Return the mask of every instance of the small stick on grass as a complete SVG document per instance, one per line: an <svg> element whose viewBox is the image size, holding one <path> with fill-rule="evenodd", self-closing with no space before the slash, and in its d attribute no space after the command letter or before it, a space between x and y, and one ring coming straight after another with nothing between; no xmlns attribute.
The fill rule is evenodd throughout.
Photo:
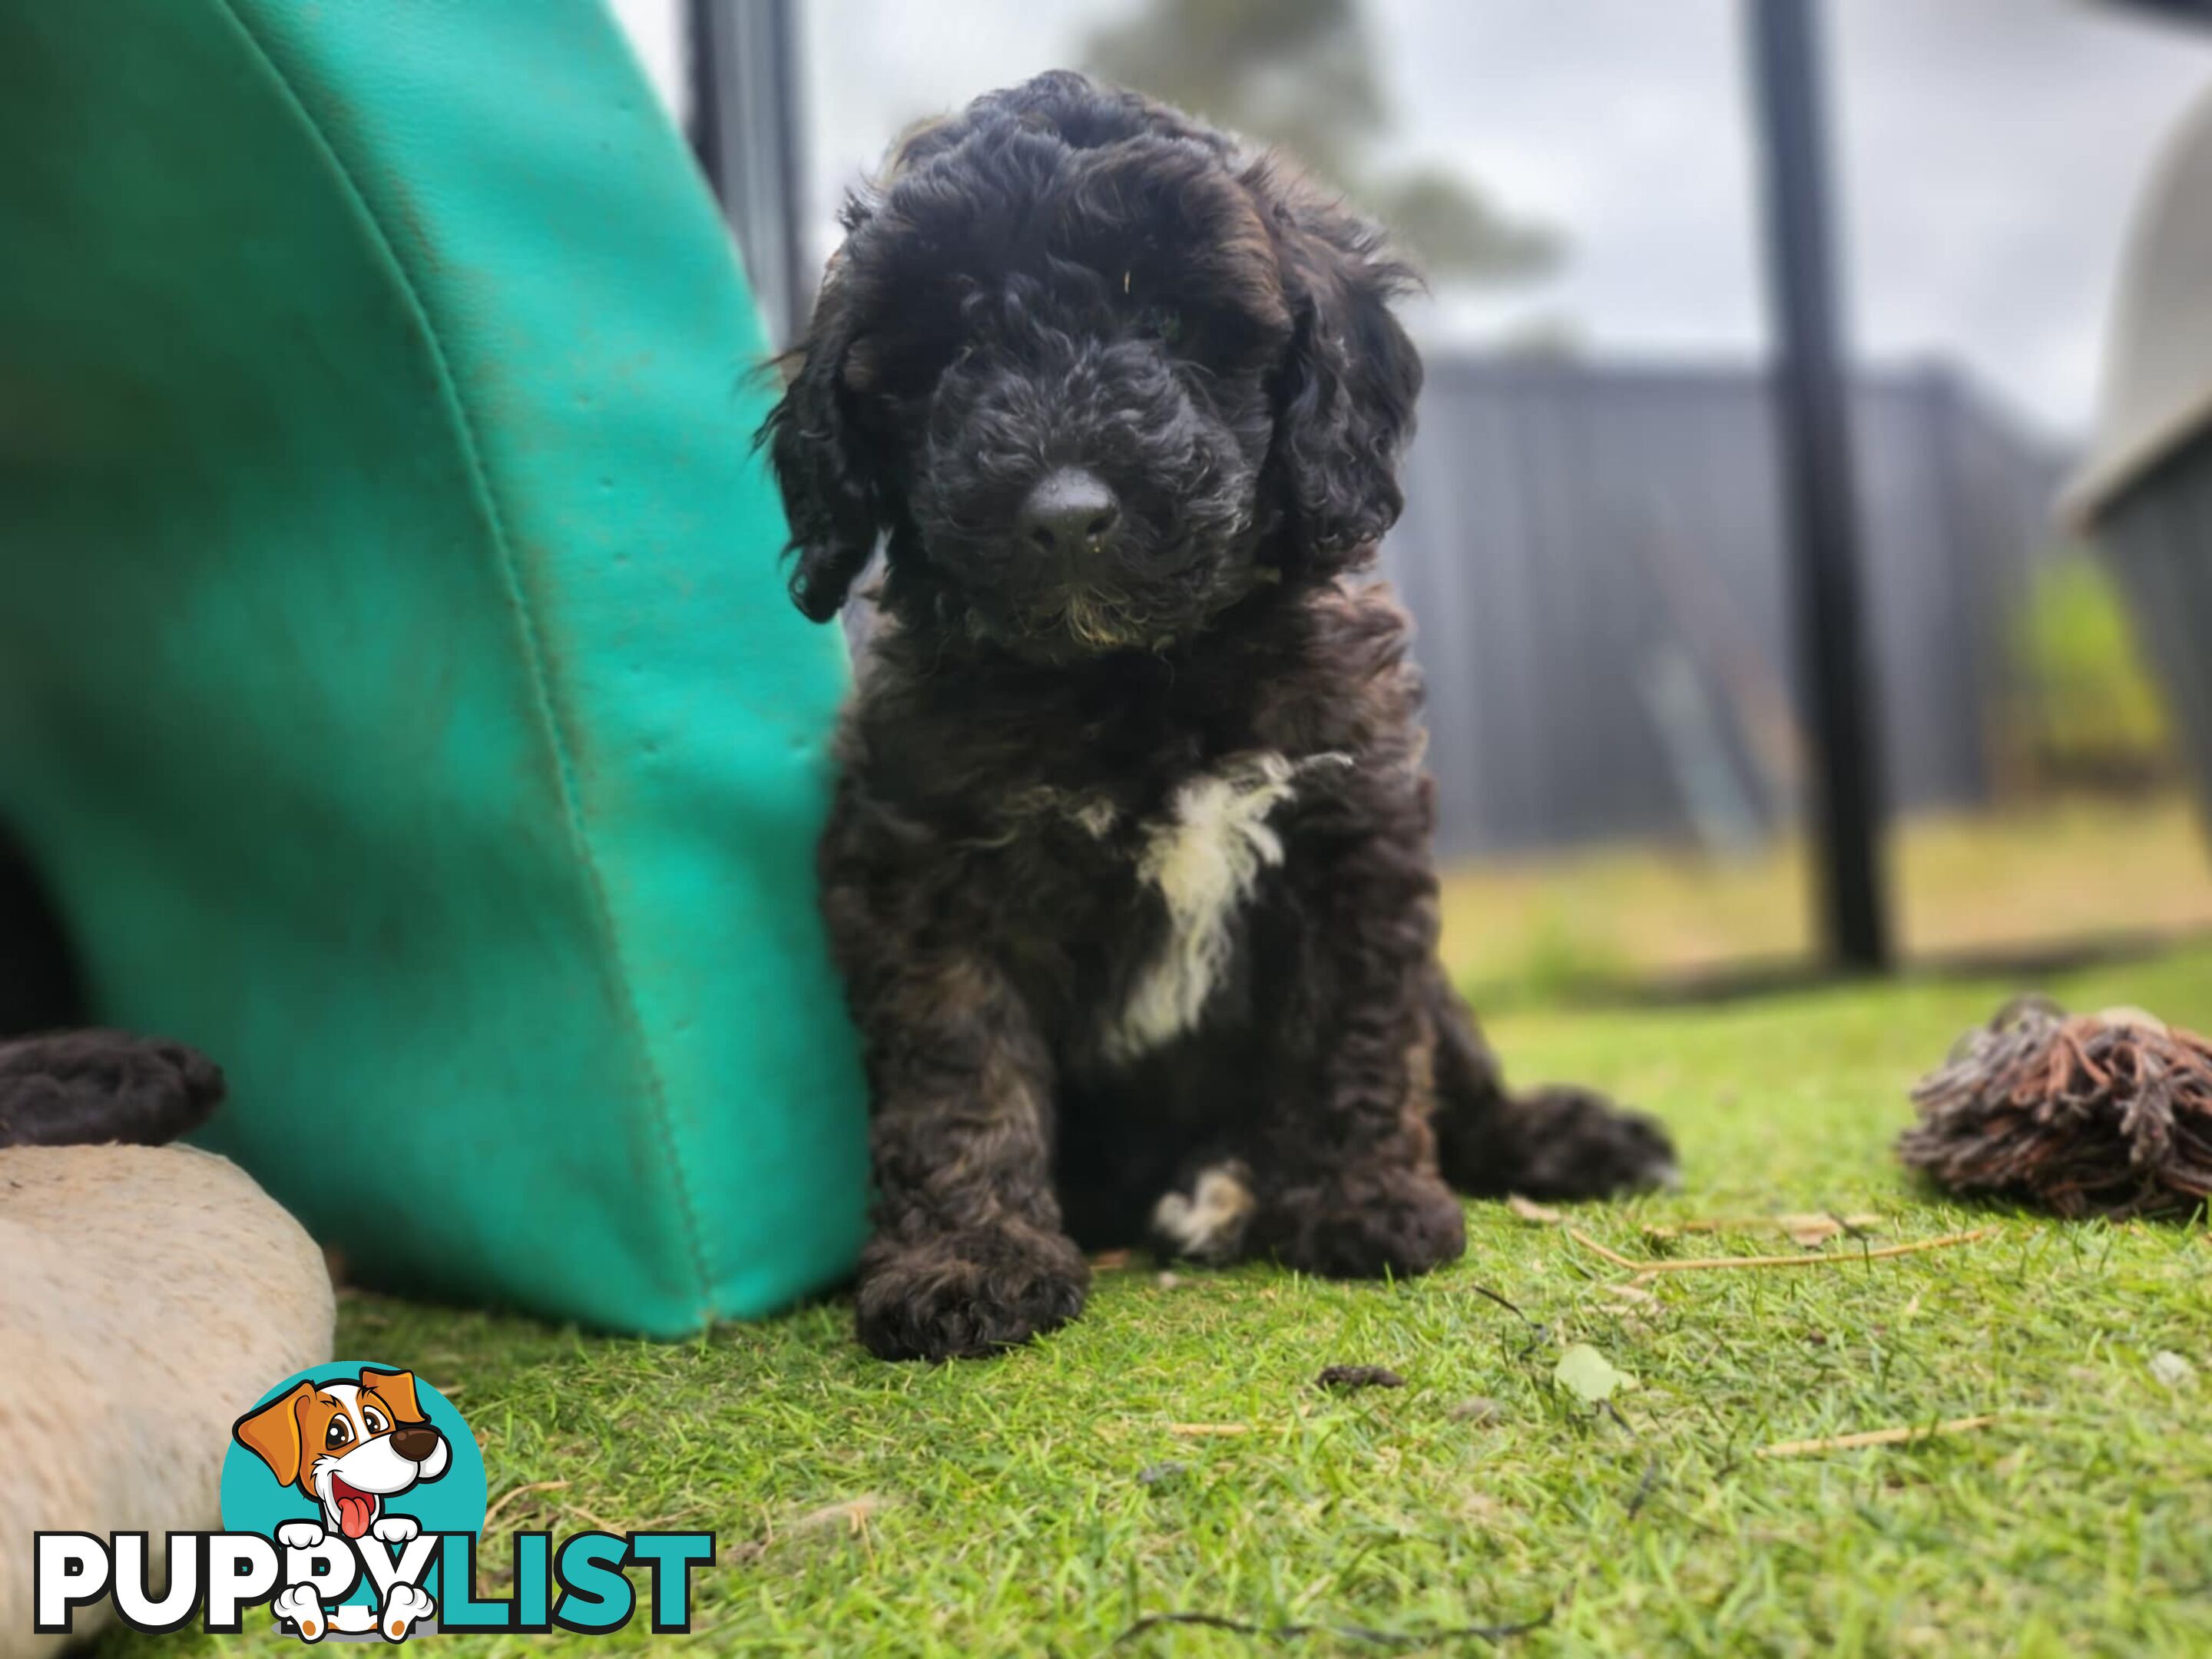
<svg viewBox="0 0 2212 1659"><path fill-rule="evenodd" d="M1477 1294L1507 1310L1532 1327L1541 1329L1540 1323L1531 1317L1517 1305L1497 1291L1478 1284L1469 1287Z"/></svg>
<svg viewBox="0 0 2212 1659"><path fill-rule="evenodd" d="M1509 1311L1522 1321L1530 1333L1528 1346L1522 1352L1523 1359L1549 1336L1547 1325L1533 1318L1516 1304L1499 1293L1483 1285L1476 1285L1471 1287L1476 1293Z"/></svg>
<svg viewBox="0 0 2212 1659"><path fill-rule="evenodd" d="M1715 1234L1762 1231L1786 1233L1822 1225L1850 1236L1883 1224L1884 1217L1870 1212L1841 1215L1832 1210L1823 1212L1756 1216L1703 1218L1669 1223L1649 1222L1641 1228L1647 1237L1662 1240L1686 1234Z"/></svg>
<svg viewBox="0 0 2212 1659"><path fill-rule="evenodd" d="M565 1480L554 1480L517 1486L501 1495L486 1513L478 1528L481 1534L488 1535L492 1532L495 1523L515 1500L529 1493L567 1488L570 1483Z"/></svg>
<svg viewBox="0 0 2212 1659"><path fill-rule="evenodd" d="M1252 1432L1250 1425L1238 1423L1224 1424L1171 1423L1167 1425L1167 1431L1175 1435L1187 1437L1209 1437L1237 1436Z"/></svg>
<svg viewBox="0 0 2212 1659"><path fill-rule="evenodd" d="M618 1535L626 1533L629 1528L617 1525L589 1510L579 1505L561 1505L558 1512L582 1521L597 1531Z"/></svg>
<svg viewBox="0 0 2212 1659"><path fill-rule="evenodd" d="M1635 1266L1638 1279L1662 1273L1707 1269L1790 1267L1851 1263L1894 1257L1964 1244L1985 1237L1991 1229L1978 1228L1965 1231L1869 1250L1816 1255L1710 1257L1650 1262Z"/></svg>
<svg viewBox="0 0 2212 1659"><path fill-rule="evenodd" d="M1627 1504L1624 1518L1628 1521L1635 1520L1655 1490L1659 1474L1659 1459L1654 1452L1648 1458L1642 1475Z"/></svg>
<svg viewBox="0 0 2212 1659"><path fill-rule="evenodd" d="M1569 1235L1578 1243L1603 1258L1632 1272L1640 1271L1642 1265L1602 1245L1578 1228L1568 1228Z"/></svg>
<svg viewBox="0 0 2212 1659"><path fill-rule="evenodd" d="M1724 1256L1638 1262L1605 1247L1577 1229L1568 1230L1575 1240L1606 1260L1634 1273L1638 1281L1664 1273L1710 1269L1800 1267L1860 1262L1962 1245L1986 1237L1992 1230L1987 1227L1868 1250L1815 1255Z"/></svg>
<svg viewBox="0 0 2212 1659"><path fill-rule="evenodd" d="M1989 1426L1997 1420L1996 1413L1948 1420L1930 1425L1899 1426L1838 1436L1778 1443L1755 1449L1754 1455L1764 1458L1816 1455L1831 1451L1907 1443L1938 1436L1966 1432Z"/></svg>

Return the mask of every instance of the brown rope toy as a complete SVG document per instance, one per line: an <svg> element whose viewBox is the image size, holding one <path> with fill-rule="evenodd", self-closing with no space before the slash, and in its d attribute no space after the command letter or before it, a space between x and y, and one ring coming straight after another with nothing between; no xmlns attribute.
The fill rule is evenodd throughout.
<svg viewBox="0 0 2212 1659"><path fill-rule="evenodd" d="M2131 1007L2074 1018L2046 998L2027 996L2006 1006L1988 1024L1963 1036L1943 1066L1924 1078L1912 1092L1921 1121L1898 1142L1901 1159L1953 1193L2004 1197L2043 1206L2068 1218L2167 1214L2195 1209L2212 1194L2212 1042Z"/></svg>

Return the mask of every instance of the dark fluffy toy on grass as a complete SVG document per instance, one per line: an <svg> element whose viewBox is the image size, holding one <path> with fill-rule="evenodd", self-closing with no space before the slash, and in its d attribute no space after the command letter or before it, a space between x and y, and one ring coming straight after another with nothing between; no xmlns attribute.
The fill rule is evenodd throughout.
<svg viewBox="0 0 2212 1659"><path fill-rule="evenodd" d="M205 1121L224 1097L225 1082L222 1071L208 1058L184 1044L109 1030L88 1029L40 1035L0 1042L0 1146L117 1144L164 1145L188 1133Z"/></svg>
<svg viewBox="0 0 2212 1659"><path fill-rule="evenodd" d="M1399 1389L1406 1386L1404 1378L1395 1371L1385 1367L1373 1365L1334 1364L1323 1369L1316 1378L1316 1385L1324 1389L1346 1392L1370 1388Z"/></svg>
<svg viewBox="0 0 2212 1659"><path fill-rule="evenodd" d="M1922 1121L1899 1142L1902 1159L1952 1192L2014 1198L2069 1217L2152 1215L2189 1211L2212 1195L2212 1042L2132 1008L2073 1018L2048 1000L2028 997L2008 1006L1986 1026L1963 1037L1946 1065L1923 1079L1913 1092Z"/></svg>

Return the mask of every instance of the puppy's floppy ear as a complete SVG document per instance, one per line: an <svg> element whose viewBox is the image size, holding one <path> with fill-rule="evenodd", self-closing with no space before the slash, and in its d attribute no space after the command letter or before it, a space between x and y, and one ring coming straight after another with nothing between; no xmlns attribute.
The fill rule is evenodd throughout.
<svg viewBox="0 0 2212 1659"><path fill-rule="evenodd" d="M1326 574L1361 562L1395 521L1404 503L1396 472L1423 376L1419 355L1390 308L1394 300L1419 285L1413 268L1389 254L1379 230L1298 182L1281 182L1262 166L1247 181L1271 210L1294 331L1276 383L1275 431L1267 468L1293 566Z"/></svg>
<svg viewBox="0 0 2212 1659"><path fill-rule="evenodd" d="M796 556L789 590L797 606L814 622L828 621L840 609L870 558L884 523L880 465L872 441L855 420L846 374L856 333L856 301L849 276L833 264L819 296L807 336L786 356L793 373L783 396L765 420L755 441L767 448L784 503L791 536L787 550Z"/></svg>
<svg viewBox="0 0 2212 1659"><path fill-rule="evenodd" d="M298 1480L302 1462L302 1445L298 1409L316 1391L314 1383L304 1380L289 1391L238 1419L233 1427L235 1439L266 1463L281 1486L290 1486Z"/></svg>
<svg viewBox="0 0 2212 1659"><path fill-rule="evenodd" d="M418 1402L414 1374L404 1371L396 1372L365 1368L359 1374L359 1383L363 1392L374 1395L389 1407L394 1424L420 1423L428 1420Z"/></svg>

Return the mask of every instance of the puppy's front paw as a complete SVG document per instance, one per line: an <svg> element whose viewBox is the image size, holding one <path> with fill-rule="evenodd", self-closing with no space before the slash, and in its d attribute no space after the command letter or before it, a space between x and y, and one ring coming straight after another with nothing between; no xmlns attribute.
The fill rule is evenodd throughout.
<svg viewBox="0 0 2212 1659"><path fill-rule="evenodd" d="M403 1515L390 1515L380 1518L371 1528L372 1535L387 1545L403 1545L416 1537L420 1532L419 1523L412 1517Z"/></svg>
<svg viewBox="0 0 2212 1659"><path fill-rule="evenodd" d="M324 1542L326 1535L323 1528L316 1522L295 1520L283 1522L276 1528L276 1537L280 1545L291 1549L312 1549Z"/></svg>
<svg viewBox="0 0 2212 1659"><path fill-rule="evenodd" d="M1534 1091L1516 1101L1516 1150L1521 1167L1512 1189L1529 1198L1568 1200L1603 1198L1677 1187L1680 1178L1674 1148L1664 1128L1652 1117L1620 1109L1595 1091L1572 1086L1553 1086Z"/></svg>
<svg viewBox="0 0 2212 1659"><path fill-rule="evenodd" d="M1416 1275L1457 1258L1464 1249L1464 1214L1461 1202L1436 1175L1420 1170L1394 1170L1341 1174L1320 1185L1285 1193L1275 1223L1277 1255L1287 1267L1333 1279Z"/></svg>
<svg viewBox="0 0 2212 1659"><path fill-rule="evenodd" d="M1038 1230L1008 1226L943 1235L918 1243L878 1241L864 1256L857 1296L856 1324L860 1340L880 1358L933 1360L985 1356L1022 1343L1073 1319L1082 1309L1090 1277L1087 1261L1069 1239Z"/></svg>
<svg viewBox="0 0 2212 1659"><path fill-rule="evenodd" d="M378 1614L378 1631L389 1644L404 1641L414 1626L426 1620L436 1610L434 1598L418 1586L402 1582L392 1584Z"/></svg>
<svg viewBox="0 0 2212 1659"><path fill-rule="evenodd" d="M300 1639L311 1644L319 1641L328 1628L316 1586L304 1583L283 1589L270 1601L271 1611L281 1625L283 1620L290 1620Z"/></svg>

